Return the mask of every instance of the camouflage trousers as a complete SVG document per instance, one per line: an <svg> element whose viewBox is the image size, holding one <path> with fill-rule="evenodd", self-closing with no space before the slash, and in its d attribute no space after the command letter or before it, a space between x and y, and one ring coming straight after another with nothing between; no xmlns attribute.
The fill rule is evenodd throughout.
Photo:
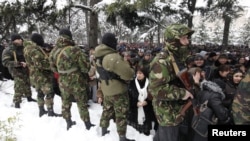
<svg viewBox="0 0 250 141"><path fill-rule="evenodd" d="M115 117L115 121L117 126L117 131L119 135L124 135L126 134L127 126L127 118L129 107L129 101L127 92L122 94L120 94L112 96L104 96L103 106L103 110L100 121L100 127L103 127L108 128L109 124L109 120Z"/></svg>
<svg viewBox="0 0 250 141"><path fill-rule="evenodd" d="M38 106L44 106L45 103L46 106L48 110L50 108L51 110L53 107L54 102L53 104L54 93L53 90L53 86L52 82L50 83L46 83L40 88L36 88L37 92L37 100Z"/></svg>
<svg viewBox="0 0 250 141"><path fill-rule="evenodd" d="M54 91L53 86L53 77L54 79L53 73L46 73L46 76L45 74L33 73L35 74L30 74L30 79L31 83L35 88L37 92L37 100L38 106L44 106L45 103L46 105L47 108L52 108L53 106Z"/></svg>
<svg viewBox="0 0 250 141"><path fill-rule="evenodd" d="M70 92L66 92L60 88L61 92L62 102L62 115L64 119L70 119L71 117L71 112L70 110L72 106L72 96L73 96L76 102L81 119L85 122L90 121L90 119L88 109L88 97L86 91Z"/></svg>
<svg viewBox="0 0 250 141"><path fill-rule="evenodd" d="M30 81L28 74L22 74L24 75L15 76L14 79L14 91L15 93L13 98L13 102L16 103L21 103L22 101L22 97L27 97L32 96Z"/></svg>

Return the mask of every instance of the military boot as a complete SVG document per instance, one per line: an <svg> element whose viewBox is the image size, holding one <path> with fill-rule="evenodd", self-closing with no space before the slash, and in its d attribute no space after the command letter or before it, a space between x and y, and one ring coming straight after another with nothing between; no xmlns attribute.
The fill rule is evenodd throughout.
<svg viewBox="0 0 250 141"><path fill-rule="evenodd" d="M106 127L102 127L102 136L104 136L110 132L109 129L108 131Z"/></svg>
<svg viewBox="0 0 250 141"><path fill-rule="evenodd" d="M20 108L20 102L15 102L14 104L15 108Z"/></svg>
<svg viewBox="0 0 250 141"><path fill-rule="evenodd" d="M76 125L76 122L71 120L72 119L66 119L67 126L67 130L69 130L69 128L70 128L74 125Z"/></svg>
<svg viewBox="0 0 250 141"><path fill-rule="evenodd" d="M96 126L93 124L89 121L88 121L84 123L86 124L85 125L88 131L92 126Z"/></svg>
<svg viewBox="0 0 250 141"><path fill-rule="evenodd" d="M48 116L51 117L61 117L63 115L55 113L53 109L54 108L48 108Z"/></svg>
<svg viewBox="0 0 250 141"><path fill-rule="evenodd" d="M120 140L118 141L136 141L134 140L127 139L125 136L120 136Z"/></svg>
<svg viewBox="0 0 250 141"><path fill-rule="evenodd" d="M30 96L28 96L27 99L28 102L36 102L38 101L34 99Z"/></svg>
<svg viewBox="0 0 250 141"><path fill-rule="evenodd" d="M45 110L44 107L45 106L39 106L39 117L42 117L43 115L48 113L49 112Z"/></svg>

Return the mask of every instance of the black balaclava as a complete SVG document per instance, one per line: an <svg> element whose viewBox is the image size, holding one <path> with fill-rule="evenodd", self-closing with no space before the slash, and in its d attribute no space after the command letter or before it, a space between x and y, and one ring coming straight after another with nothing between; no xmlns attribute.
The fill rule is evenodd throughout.
<svg viewBox="0 0 250 141"><path fill-rule="evenodd" d="M44 47L44 40L41 34L35 33L33 33L31 37L31 40L37 44L38 45L42 47L43 45Z"/></svg>
<svg viewBox="0 0 250 141"><path fill-rule="evenodd" d="M116 39L114 34L112 33L105 33L102 38L102 43L114 49L115 51L116 49L117 43L117 39Z"/></svg>

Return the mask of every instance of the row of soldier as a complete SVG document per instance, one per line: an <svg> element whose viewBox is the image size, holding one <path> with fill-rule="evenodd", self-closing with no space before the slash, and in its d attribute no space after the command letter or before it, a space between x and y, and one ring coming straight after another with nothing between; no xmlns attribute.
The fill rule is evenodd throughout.
<svg viewBox="0 0 250 141"><path fill-rule="evenodd" d="M243 77L244 73L239 68L232 72L230 65L221 63L228 63L227 56L221 55L214 60L214 62L219 62L217 67L213 61L209 67L205 62L210 61L206 57L199 54L186 58L189 55L186 47L190 44L188 39L194 31L183 25L179 24L174 24L166 28L165 33L165 46L158 54L153 55L148 51L138 64L131 61L126 53L121 55L116 51L117 41L114 34L110 33L106 33L102 38L102 43L95 48L93 53L94 59L93 67L98 73L100 82L98 88L97 94L99 103L103 103L103 112L101 118L100 127L102 127L102 135L109 133L108 128L110 119L114 119L117 125L117 131L119 135L120 141L128 140L126 136L127 123L147 135L148 135L154 121L156 133L154 137L154 141L160 141L164 140L179 141L179 137L184 137L180 140L186 140L196 138L196 140L207 139L196 135L191 137L187 134L187 139L179 130L182 122L178 119L185 119L191 124L190 117L186 116L190 109L182 113L178 112L183 108L183 101L187 102L191 98L195 98L195 93L205 93L206 90L198 88L198 92L195 92L181 86L174 81L178 77L180 70L185 70L190 76L194 85L201 86L205 84L214 84L224 90L233 84L233 91L229 88L230 95L225 95L228 105L224 105L223 101L220 100L223 106L221 111L231 110L232 106L232 101L237 89L237 85ZM42 36L36 33L32 34L30 41L23 40L21 36L17 34L11 36L12 45L4 50L2 57L2 64L8 68L14 79L15 84L14 88L15 92L13 100L16 108L20 108L21 98L25 94L29 101L36 101L31 96L30 85L34 86L38 94L37 99L39 110L39 116L46 114L50 116L62 116L65 120L67 124L67 129L76 124L71 118L70 110L72 103L72 96L77 104L80 115L88 130L94 125L90 121L87 102L88 80L90 75L89 73L91 65L87 57L80 48L75 46L71 32L67 29L61 29L54 48L50 51L45 49L45 44ZM58 114L53 111L53 100L54 94L52 81L54 73L59 73L58 82L62 99L62 114ZM225 114L221 120L227 124L234 124L233 116L229 114ZM208 57L218 56L213 53ZM241 79L234 80L235 75ZM204 81L210 81L207 83L200 83ZM47 112L43 106L46 105ZM221 93L216 90L215 93ZM143 58L146 59L143 63ZM223 78L218 80L221 76Z"/></svg>
<svg viewBox="0 0 250 141"><path fill-rule="evenodd" d="M76 123L71 120L71 114L70 110L72 103L70 98L73 96L77 103L80 115L85 124L87 129L90 129L93 125L90 121L87 102L87 95L85 95L87 87L86 81L89 67L86 56L79 48L73 48L74 44L71 32L67 29L62 29L59 34L59 38L56 42L56 49L62 49L62 47L66 46L74 56L70 55L70 59L64 60L66 54L59 51L51 52L51 48L44 42L44 38L38 33L32 33L30 40L25 40L18 34L13 34L11 37L11 45L5 49L2 54L2 64L7 67L14 80L14 93L13 101L15 108L20 108L23 96L27 97L28 101L36 101L32 98L31 87L32 85L37 92L37 102L38 104L40 117L47 113L50 116L62 116L65 120L67 124L67 130ZM62 100L62 114L55 113L53 109L54 101L53 103L54 93L53 85L54 71L61 75L58 79ZM53 52L53 56L49 54ZM73 74L71 75L65 75L67 74Z"/></svg>
<svg viewBox="0 0 250 141"><path fill-rule="evenodd" d="M42 35L35 33L32 34L29 40L25 40L18 34L13 34L11 37L11 42L10 46L4 49L2 55L2 64L7 68L14 80L14 92L13 102L15 108L21 108L22 97L27 97L28 101L32 101L36 102L36 100L32 98L31 86L33 86L37 92L37 100L39 111L39 117L46 115L51 116L61 116L65 119L67 126L67 130L77 123L71 119L72 96L76 103L80 116L85 125L88 130L95 125L91 123L88 108L88 97L87 93L88 89L89 72L91 68L87 56L80 47L76 46L73 40L71 31L67 29L61 29L59 32L59 37L56 42L55 47L51 48L47 48ZM125 137L126 131L126 127L128 100L126 95L119 95L115 98L110 99L107 97L103 98L103 113L101 119L100 125L103 129L102 134L104 135L108 133L107 128L110 119L109 117L110 113L114 114L118 132L120 140L129 140ZM62 113L60 114L55 113L53 109L54 102L53 101L54 96L53 81L55 74L58 74L58 85L60 90L62 102ZM111 90L108 95L112 96L118 94L114 90L118 90L126 94L126 88L122 82L122 84L116 83L112 83L117 85L116 89L111 89L102 87L102 93L108 93L104 90ZM133 69L126 63L130 70L129 75L125 68L121 75L125 75L128 80L132 79L134 75ZM110 39L109 34L103 36L102 44L107 44L112 43L115 47L117 44L116 40L114 44ZM106 105L113 102L116 101L115 112L108 109Z"/></svg>

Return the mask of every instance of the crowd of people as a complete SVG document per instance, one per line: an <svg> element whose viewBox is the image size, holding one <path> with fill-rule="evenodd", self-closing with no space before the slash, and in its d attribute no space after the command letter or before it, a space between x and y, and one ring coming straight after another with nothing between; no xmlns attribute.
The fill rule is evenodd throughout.
<svg viewBox="0 0 250 141"><path fill-rule="evenodd" d="M26 97L29 102L37 102L40 117L47 115L65 118L68 130L77 123L71 117L71 111L72 102L76 102L78 107L79 114L87 129L88 130L95 125L90 122L90 116L88 110L88 100L92 100L97 103L102 104L103 110L100 121L100 126L102 130L102 136L108 134L109 121L113 119L117 126L117 131L120 141L126 141L130 140L126 136L127 125L131 126L139 132L149 136L151 129L155 131L153 141L206 141L207 137L208 125L213 124L227 125L244 124L250 124L249 106L247 89L242 90L250 81L244 77L250 75L249 69L250 63L249 58L249 54L239 52L207 51L194 52L190 50L190 38L195 31L182 24L173 24L166 27L164 34L164 42L162 46L153 48L149 47L128 46L127 44L119 44L114 33L105 33L102 37L101 43L96 48L90 48L86 54L80 47L75 44L71 31L65 28L60 30L55 45L51 45L45 42L43 36L38 33L33 33L29 39L23 39L20 34L12 34L9 45L5 44L1 49L2 53L1 64L1 79L14 79L14 92L13 102L15 108L21 108L21 98ZM55 113L53 109L53 99L55 94L60 95L62 100L62 113ZM31 87L34 87L37 92L37 99L32 99ZM244 117L241 115L243 109L245 113ZM201 116L207 120L200 120Z"/></svg>

